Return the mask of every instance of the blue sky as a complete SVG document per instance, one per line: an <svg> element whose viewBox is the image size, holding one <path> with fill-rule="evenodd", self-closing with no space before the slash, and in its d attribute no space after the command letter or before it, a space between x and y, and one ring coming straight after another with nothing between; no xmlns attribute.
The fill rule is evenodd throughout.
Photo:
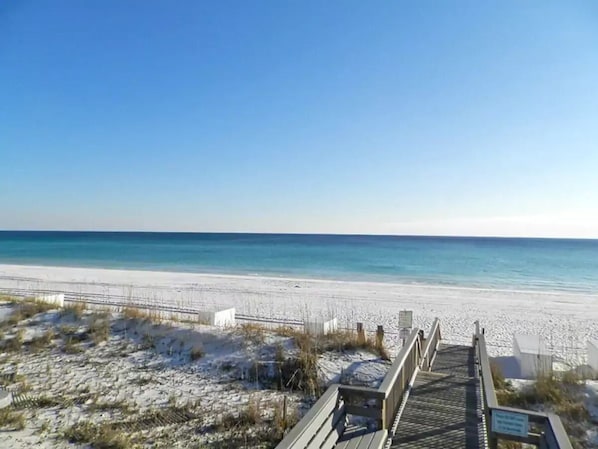
<svg viewBox="0 0 598 449"><path fill-rule="evenodd" d="M0 229L66 229L300 232L598 237L598 2L505 1L486 2L320 1L248 1L67 0L9 1L0 4Z"/></svg>

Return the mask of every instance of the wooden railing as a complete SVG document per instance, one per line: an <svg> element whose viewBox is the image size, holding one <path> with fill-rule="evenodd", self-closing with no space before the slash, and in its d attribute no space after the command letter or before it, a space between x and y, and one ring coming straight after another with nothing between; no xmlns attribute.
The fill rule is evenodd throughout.
<svg viewBox="0 0 598 449"><path fill-rule="evenodd" d="M277 446L277 449L306 448L320 448L321 446L332 448L338 439L343 433L345 425L344 421L345 417L344 408L338 392L339 385L331 385L305 415L298 424L294 426L284 438Z"/></svg>
<svg viewBox="0 0 598 449"><path fill-rule="evenodd" d="M397 355L389 371L377 391L384 393L383 407L381 419L381 428L389 430L393 423L395 415L414 373L419 366L422 353L422 343L419 329L414 329L405 343Z"/></svg>
<svg viewBox="0 0 598 449"><path fill-rule="evenodd" d="M301 420L278 445L276 449L306 449L334 447L328 444L336 440L342 433L344 426L340 425L346 415L360 416L373 419L378 423L378 427L386 436L392 425L398 409L405 396L409 384L423 360L422 339L420 329L414 329L394 360L379 388L375 388L335 384L329 387L324 394ZM439 323L436 319L426 342L427 365L432 361L440 339ZM342 420L337 420L340 415Z"/></svg>
<svg viewBox="0 0 598 449"><path fill-rule="evenodd" d="M396 412L404 397L407 387L420 363L422 354L420 333L419 329L414 329L397 355L378 389L363 387L340 385L339 391L345 402L349 414L376 419L380 428L388 430L392 426Z"/></svg>
<svg viewBox="0 0 598 449"><path fill-rule="evenodd" d="M423 348L420 366L422 370L429 371L431 367L433 360L441 340L440 326L440 322L438 318L436 318L433 323L428 335L423 344Z"/></svg>
<svg viewBox="0 0 598 449"><path fill-rule="evenodd" d="M479 323L475 322L476 330L474 336L474 343L480 376L483 410L489 449L496 449L499 439L536 445L542 449L573 449L569 438L559 417L552 413L541 413L515 408L500 406L497 400L485 339L484 330L480 331ZM499 424L499 416L503 423Z"/></svg>

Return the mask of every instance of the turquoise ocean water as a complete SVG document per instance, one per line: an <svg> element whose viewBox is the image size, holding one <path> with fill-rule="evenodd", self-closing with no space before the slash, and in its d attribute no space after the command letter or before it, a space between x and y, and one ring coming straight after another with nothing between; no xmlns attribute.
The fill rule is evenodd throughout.
<svg viewBox="0 0 598 449"><path fill-rule="evenodd" d="M598 293L598 240L426 237L311 235L175 233L0 231L0 264L13 264L153 270L187 272L300 277L308 278L454 285L458 286L536 290L557 290Z"/></svg>

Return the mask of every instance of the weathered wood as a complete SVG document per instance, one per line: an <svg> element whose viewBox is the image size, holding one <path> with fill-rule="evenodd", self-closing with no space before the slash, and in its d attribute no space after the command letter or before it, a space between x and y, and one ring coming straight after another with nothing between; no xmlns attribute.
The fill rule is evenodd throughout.
<svg viewBox="0 0 598 449"><path fill-rule="evenodd" d="M346 414L359 416L381 420L382 416L382 408L367 407L356 405L346 404L344 407Z"/></svg>
<svg viewBox="0 0 598 449"><path fill-rule="evenodd" d="M483 413L486 423L486 435L490 449L497 448L497 439L535 444L544 449L572 449L571 443L559 417L555 415L507 407L499 406L496 397L485 340L484 329L480 329L479 322L475 322L476 332L473 338L482 386L481 390L483 401ZM544 430L542 434L538 435L530 432L526 437L519 437L501 434L493 431L491 427L492 413L497 410L522 414L526 414L529 422L539 425Z"/></svg>
<svg viewBox="0 0 598 449"><path fill-rule="evenodd" d="M373 438L373 432L369 433L362 435L358 436L342 442L338 444L334 448L343 449L369 449L369 445Z"/></svg>
<svg viewBox="0 0 598 449"><path fill-rule="evenodd" d="M339 385L339 392L344 399L349 400L354 396L361 397L369 399L373 399L382 400L385 398L385 393L373 388L361 386L345 385Z"/></svg>
<svg viewBox="0 0 598 449"><path fill-rule="evenodd" d="M391 448L459 449L478 449L482 447L481 424L478 395L478 382L475 376L473 348L468 346L441 345L436 358L433 372L419 371L416 380L401 416Z"/></svg>
<svg viewBox="0 0 598 449"><path fill-rule="evenodd" d="M358 344L362 344L366 342L364 327L363 328L363 323L359 322L356 324L357 328L357 338Z"/></svg>
<svg viewBox="0 0 598 449"><path fill-rule="evenodd" d="M341 407L333 411L323 423L319 430L313 435L313 439L309 443L309 448L320 448L324 449L333 447L344 431L345 427L345 407L341 405ZM324 445L324 442L331 441L330 437L332 434L332 444Z"/></svg>
<svg viewBox="0 0 598 449"><path fill-rule="evenodd" d="M405 344L400 350L378 390L385 393L384 410L382 418L382 428L389 430L393 423L394 418L408 385L420 363L421 351L419 329L415 328L411 333Z"/></svg>
<svg viewBox="0 0 598 449"><path fill-rule="evenodd" d="M376 336L376 346L377 348L381 348L383 347L384 339L384 330L382 325L378 325L377 327Z"/></svg>
<svg viewBox="0 0 598 449"><path fill-rule="evenodd" d="M314 405L299 422L283 439L277 446L277 449L292 449L307 448L309 443L325 423L339 406L339 398L338 385L332 385L326 391ZM330 433L326 430L326 434Z"/></svg>
<svg viewBox="0 0 598 449"><path fill-rule="evenodd" d="M417 346L419 341L418 333L419 329L415 328L411 333L405 344L400 350L383 381L378 389L388 395L390 392L400 374L403 367L410 356L412 357L415 351L419 351L419 346Z"/></svg>
<svg viewBox="0 0 598 449"><path fill-rule="evenodd" d="M388 434L386 430L380 430L373 432L369 432L347 440L338 443L335 447L335 449L382 449L386 443Z"/></svg>
<svg viewBox="0 0 598 449"><path fill-rule="evenodd" d="M423 343L422 350L421 365L421 369L426 371L430 369L434 357L441 340L440 326L440 322L438 318L436 318L433 323L432 327L427 337Z"/></svg>
<svg viewBox="0 0 598 449"><path fill-rule="evenodd" d="M388 437L388 433L386 430L382 429L374 433L373 437L368 449L382 449L386 444Z"/></svg>

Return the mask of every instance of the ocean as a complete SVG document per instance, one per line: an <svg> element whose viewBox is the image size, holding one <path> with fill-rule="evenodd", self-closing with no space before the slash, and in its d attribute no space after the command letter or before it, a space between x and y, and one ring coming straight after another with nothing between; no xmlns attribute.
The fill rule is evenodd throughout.
<svg viewBox="0 0 598 449"><path fill-rule="evenodd" d="M598 293L598 240L502 238L386 236L202 233L87 232L20 231L0 231L0 264L83 267L270 276L425 284L524 290L549 290Z"/></svg>

